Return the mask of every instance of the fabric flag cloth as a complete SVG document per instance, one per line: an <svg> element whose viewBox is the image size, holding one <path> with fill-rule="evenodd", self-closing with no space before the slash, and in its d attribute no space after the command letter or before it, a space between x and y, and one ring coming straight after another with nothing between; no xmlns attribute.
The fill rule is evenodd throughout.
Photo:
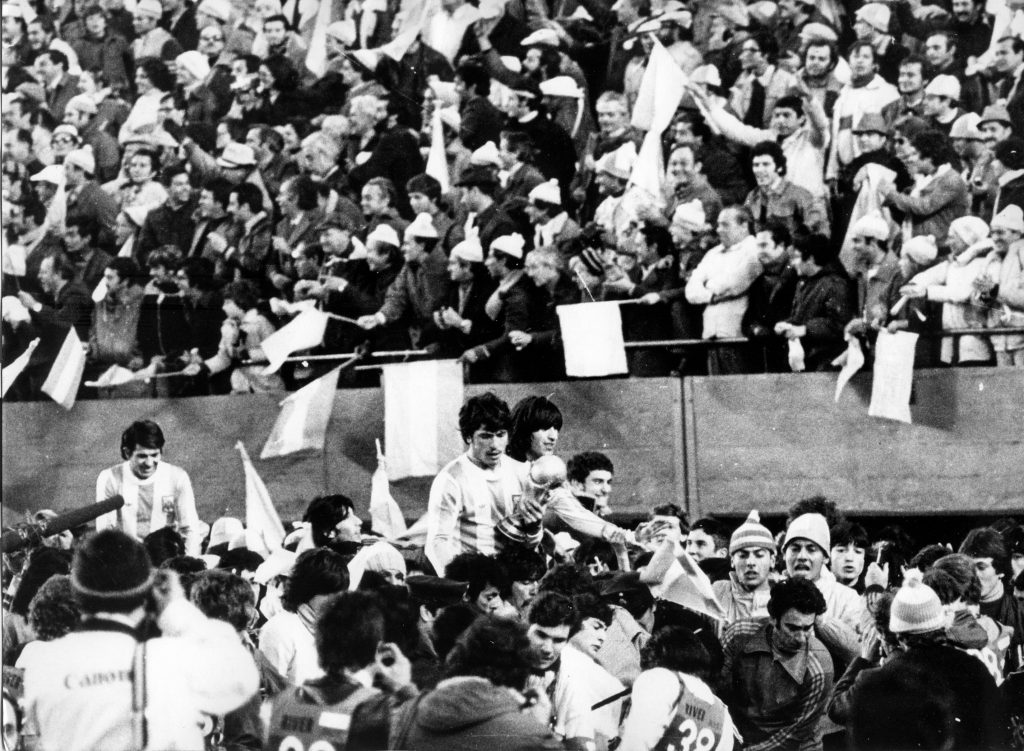
<svg viewBox="0 0 1024 751"><path fill-rule="evenodd" d="M37 338L31 341L24 352L8 365L0 370L0 398L4 397L11 386L28 364L30 358L33 352L39 344L41 339Z"/></svg>
<svg viewBox="0 0 1024 751"><path fill-rule="evenodd" d="M805 358L805 351L799 338L793 338L788 340L788 362L793 372L802 372L806 369Z"/></svg>
<svg viewBox="0 0 1024 751"><path fill-rule="evenodd" d="M280 402L281 410L260 455L261 459L283 456L307 449L323 450L328 424L331 416L341 365L323 376L309 383Z"/></svg>
<svg viewBox="0 0 1024 751"><path fill-rule="evenodd" d="M327 67L326 42L326 31L332 20L333 2L308 2L298 4L300 12L304 17L308 12L307 6L315 7L315 16L312 21L311 28L308 28L309 38L309 45L305 63L307 68L319 78L325 74ZM307 31L305 23L300 20L300 27Z"/></svg>
<svg viewBox="0 0 1024 751"><path fill-rule="evenodd" d="M886 418L911 423L911 415L909 403L911 395L915 352L918 334L902 331L892 334L884 329L879 331L876 343L872 393L869 409L869 416Z"/></svg>
<svg viewBox="0 0 1024 751"><path fill-rule="evenodd" d="M891 212L884 206L880 189L884 183L895 183L896 175L894 171L879 164L871 163L862 167L863 179L855 203L851 211L847 232L840 250L840 260L846 270L852 274L856 271L856 259L854 255L852 230L857 221L865 215L876 211L880 213L889 221Z"/></svg>
<svg viewBox="0 0 1024 751"><path fill-rule="evenodd" d="M66 410L71 410L74 405L83 374L86 361L85 350L74 328L70 327L63 344L46 379L41 388L42 392L48 395Z"/></svg>
<svg viewBox="0 0 1024 751"><path fill-rule="evenodd" d="M248 549L261 555L266 559L273 552L280 549L285 536L284 527L264 483L252 463L244 444L240 440L235 446L241 455L245 477L245 496L246 518L245 541Z"/></svg>
<svg viewBox="0 0 1024 751"><path fill-rule="evenodd" d="M633 127L647 131L628 183L642 189L658 201L662 201L662 189L664 181L664 163L661 136L672 120L685 93L688 77L661 43L656 40L641 82L631 120Z"/></svg>
<svg viewBox="0 0 1024 751"><path fill-rule="evenodd" d="M85 385L91 387L112 387L125 384L136 380L136 373L127 368L116 365L111 365L96 381L87 381Z"/></svg>
<svg viewBox="0 0 1024 751"><path fill-rule="evenodd" d="M20 244L10 244L3 240L2 249L2 273L8 275L22 277L26 276L27 256L27 250L25 246Z"/></svg>
<svg viewBox="0 0 1024 751"><path fill-rule="evenodd" d="M431 121L431 141L426 164L425 173L434 178L441 184L442 193L447 193L450 189L450 178L443 135L443 126L439 107L435 107Z"/></svg>
<svg viewBox="0 0 1024 751"><path fill-rule="evenodd" d="M627 364L623 338L620 306L615 302L596 302L560 306L556 308L561 328L567 376L576 377L593 377L627 373Z"/></svg>
<svg viewBox="0 0 1024 751"><path fill-rule="evenodd" d="M841 393L852 378L865 364L865 358L859 341L854 335L848 335L846 339L848 344L846 352L841 355L833 361L833 365L841 365L841 369L838 375L834 397L834 402L838 403Z"/></svg>
<svg viewBox="0 0 1024 751"><path fill-rule="evenodd" d="M293 352L310 349L322 343L329 315L318 310L306 310L262 342L261 347L270 364L263 370L263 376L275 373Z"/></svg>
<svg viewBox="0 0 1024 751"><path fill-rule="evenodd" d="M395 539L404 546L415 547L425 547L429 522L427 514L424 514L400 536Z"/></svg>
<svg viewBox="0 0 1024 751"><path fill-rule="evenodd" d="M400 508L391 495L386 467L387 463L378 439L376 442L378 465L371 478L370 510L372 531L390 540L394 540L406 534L407 529L405 520Z"/></svg>
<svg viewBox="0 0 1024 751"><path fill-rule="evenodd" d="M656 597L673 602L686 608L719 620L725 619L726 614L714 594L710 579L686 551L677 551L674 542L665 541L641 572L640 580L649 586Z"/></svg>
<svg viewBox="0 0 1024 751"><path fill-rule="evenodd" d="M385 409L385 445L387 449L387 478L392 481L408 477L433 476L464 450L457 425L457 415L462 405L464 389L462 365L454 360L430 360L426 361L384 365L382 379Z"/></svg>

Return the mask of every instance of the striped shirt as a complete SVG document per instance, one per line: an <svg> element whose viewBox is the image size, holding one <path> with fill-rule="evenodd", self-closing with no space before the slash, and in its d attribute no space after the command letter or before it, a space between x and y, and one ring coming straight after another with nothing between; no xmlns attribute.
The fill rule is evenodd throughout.
<svg viewBox="0 0 1024 751"><path fill-rule="evenodd" d="M827 649L815 636L811 638L807 648L795 654L785 654L774 648L771 642L772 625L764 621L745 621L735 622L726 630L722 641L724 656L722 676L723 692L739 732L746 742L745 751L820 751L822 744L816 728L827 706L833 685L833 665Z"/></svg>
<svg viewBox="0 0 1024 751"><path fill-rule="evenodd" d="M500 520L514 511L529 483L528 476L529 466L503 455L495 469L486 469L474 464L467 453L458 457L441 470L432 484L427 511L428 521L426 549L432 563L445 565L458 554L465 552L478 552L490 555L495 554L500 546L495 534L496 526Z"/></svg>

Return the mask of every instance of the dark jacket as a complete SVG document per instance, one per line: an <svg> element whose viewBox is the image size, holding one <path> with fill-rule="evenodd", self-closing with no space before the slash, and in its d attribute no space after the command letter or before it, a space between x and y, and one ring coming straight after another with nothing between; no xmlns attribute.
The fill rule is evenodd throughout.
<svg viewBox="0 0 1024 751"><path fill-rule="evenodd" d="M56 88L46 90L46 105L50 112L58 122L62 122L66 106L70 99L78 94L78 76L73 76L65 72Z"/></svg>
<svg viewBox="0 0 1024 751"><path fill-rule="evenodd" d="M460 295L460 285L451 284L447 296L441 303L441 307L449 307L472 324L468 335L457 329L439 329L435 332L431 332L432 336L441 346L441 350L446 356L457 357L465 350L492 339L500 333L497 323L486 314L485 305L496 286L486 274L479 274L473 279L464 295Z"/></svg>
<svg viewBox="0 0 1024 751"><path fill-rule="evenodd" d="M529 380L531 356L524 351L517 351L509 342L509 334L513 331L528 331L541 303L539 290L525 274L518 270L519 278L509 287L498 294L502 304L495 323L499 333L495 338L482 344L487 351L488 359L474 374L474 380L486 382L516 382Z"/></svg>
<svg viewBox="0 0 1024 751"><path fill-rule="evenodd" d="M191 349L193 340L188 310L185 299L178 295L154 294L145 294L142 300L138 329L138 343L144 361L148 364L154 356L175 357Z"/></svg>
<svg viewBox="0 0 1024 751"><path fill-rule="evenodd" d="M108 31L102 40L96 40L88 34L70 44L78 57L80 67L84 70L102 73L106 81L113 86L128 87L131 81L127 72L132 68L130 46L127 40L119 34Z"/></svg>
<svg viewBox="0 0 1024 751"><path fill-rule="evenodd" d="M408 326L422 329L431 327L433 323L432 313L439 308L442 301L447 297L450 285L450 279L447 273L447 260L441 248L437 247L422 261L415 264L405 263L395 280L388 289L380 311L389 323L401 322Z"/></svg>
<svg viewBox="0 0 1024 751"><path fill-rule="evenodd" d="M408 199L406 191L402 189L412 177L423 172L425 167L416 136L409 128L397 126L382 134L370 156L364 163L350 170L349 179L351 186L358 192L368 180L377 177L389 178L396 186L400 186L398 210L404 214L408 209Z"/></svg>
<svg viewBox="0 0 1024 751"><path fill-rule="evenodd" d="M118 212L118 206L116 200L102 189L95 181L88 181L77 190L71 191L67 203L67 218L78 217L84 217L93 220L98 226L100 231L97 242L99 246L107 250L112 249L114 245L114 237L113 232Z"/></svg>
<svg viewBox="0 0 1024 751"><path fill-rule="evenodd" d="M460 106L461 123L459 134L463 145L472 152L488 141L498 142L503 125L501 114L487 98L478 96L472 96Z"/></svg>
<svg viewBox="0 0 1024 751"><path fill-rule="evenodd" d="M743 320L742 331L745 336L763 340L763 354L767 372L789 372L788 359L785 341L773 333L775 324L787 319L791 313L799 279L793 268L786 263L778 273L764 272L754 281L748 291L749 304Z"/></svg>
<svg viewBox="0 0 1024 751"><path fill-rule="evenodd" d="M663 302L654 305L638 304L626 305L621 308L623 338L628 342L671 338L672 322L669 306ZM673 257L667 257L644 273L638 265L627 274L636 286L627 294L610 292L606 299L638 299L651 292L670 295L673 289L681 286ZM668 375L672 364L672 357L666 349L636 349L627 351L628 371L631 376L647 377Z"/></svg>
<svg viewBox="0 0 1024 751"><path fill-rule="evenodd" d="M172 207L169 201L148 212L135 247L135 255L142 265L150 253L163 245L172 245L178 248L184 256L188 254L195 229L194 213L196 204L193 199L178 208Z"/></svg>
<svg viewBox="0 0 1024 751"><path fill-rule="evenodd" d="M831 361L845 350L844 327L854 317L850 305L849 283L832 270L825 268L813 277L801 278L798 284L788 322L798 326L806 326L807 332L801 341L805 355L805 364L808 371L831 369Z"/></svg>
<svg viewBox="0 0 1024 751"><path fill-rule="evenodd" d="M399 728L408 727L394 742L397 748L412 748L422 751L499 751L558 749L562 747L549 730L521 710L520 702L510 690L493 684L484 678L466 676L447 679L419 700L407 702L399 711L395 721Z"/></svg>
<svg viewBox="0 0 1024 751"><path fill-rule="evenodd" d="M379 271L372 271L364 260L348 261L340 275L349 282L342 292L331 291L326 295L324 307L325 311L354 319L364 315L371 315L382 307L388 290L394 282L401 270L401 266L389 267ZM377 350L405 349L409 343L407 329L400 325L388 325L366 332L348 323L333 319L328 321L324 339L324 350L330 352L351 352L356 345L369 340Z"/></svg>
<svg viewBox="0 0 1024 751"><path fill-rule="evenodd" d="M1016 205L1024 210L1024 176L1020 176L1015 179L1008 182L999 189L992 216L992 218L1010 205Z"/></svg>

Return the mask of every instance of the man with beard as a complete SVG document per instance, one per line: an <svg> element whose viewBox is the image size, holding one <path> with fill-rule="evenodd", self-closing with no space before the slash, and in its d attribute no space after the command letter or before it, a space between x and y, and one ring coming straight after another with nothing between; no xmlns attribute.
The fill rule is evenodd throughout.
<svg viewBox="0 0 1024 751"><path fill-rule="evenodd" d="M955 33L958 40L958 51L961 57L965 62L983 55L988 48L992 38L993 30L984 9L986 4L978 0L953 0L951 5L953 20L950 30Z"/></svg>
<svg viewBox="0 0 1024 751"><path fill-rule="evenodd" d="M732 567L728 580L715 581L712 585L715 596L725 613L724 627L741 620L766 618L768 614L767 608L771 590L769 577L774 568L776 556L776 546L772 534L760 521L759 512L752 510L743 524L734 531L730 538L729 551Z"/></svg>
<svg viewBox="0 0 1024 751"><path fill-rule="evenodd" d="M836 77L834 72L838 59L838 52L834 41L818 37L812 37L806 43L803 53L803 64L797 75L797 79L824 110L826 117L830 118L842 84Z"/></svg>

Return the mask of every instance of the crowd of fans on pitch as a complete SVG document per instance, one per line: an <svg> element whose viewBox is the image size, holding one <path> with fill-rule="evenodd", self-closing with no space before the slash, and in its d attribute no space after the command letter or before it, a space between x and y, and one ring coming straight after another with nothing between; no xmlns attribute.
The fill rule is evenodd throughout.
<svg viewBox="0 0 1024 751"><path fill-rule="evenodd" d="M910 751L1024 749L1024 525L1012 517L973 529L961 540L928 537L910 521L867 530L823 497L799 500L769 529L755 510L740 524L710 517L691 520L676 503L656 503L634 529L611 522L615 467L605 454L587 450L564 462L555 454L563 415L545 397L528 397L511 409L491 392L467 400L458 417L467 451L443 468L431 486L423 536L373 534L365 521L365 498L316 497L276 550L255 552L268 538L232 517L199 522L187 471L162 461L164 433L149 420L133 423L122 442L123 463L99 473L98 498L136 481L136 500L87 529L51 536L31 552L4 556L4 748L72 751L138 749L418 749L574 749L580 751L683 749Z"/></svg>
<svg viewBox="0 0 1024 751"><path fill-rule="evenodd" d="M160 381L163 394L204 394L292 388L312 376L305 369L263 376L261 342L306 305L334 314L319 352L423 350L467 363L475 382L541 380L564 376L557 305L620 299L625 341L750 337L748 344L630 350L629 373L636 376L830 369L852 335L869 351L879 330L933 333L918 340L917 365L1024 365L1024 336L1015 333L942 338L937 331L1024 326L1024 12L1018 0L839 1L639 0L352 0L320 6L291 0L88 0L3 3L4 364L42 340L8 398L35 399L70 326L88 348L87 382L115 365L146 375L180 374ZM681 103L662 137L662 163L637 155L645 134L631 123L651 106L640 88L652 54L665 52L688 77ZM802 362L787 357L792 341L802 344ZM156 388L142 380L121 390Z"/></svg>

